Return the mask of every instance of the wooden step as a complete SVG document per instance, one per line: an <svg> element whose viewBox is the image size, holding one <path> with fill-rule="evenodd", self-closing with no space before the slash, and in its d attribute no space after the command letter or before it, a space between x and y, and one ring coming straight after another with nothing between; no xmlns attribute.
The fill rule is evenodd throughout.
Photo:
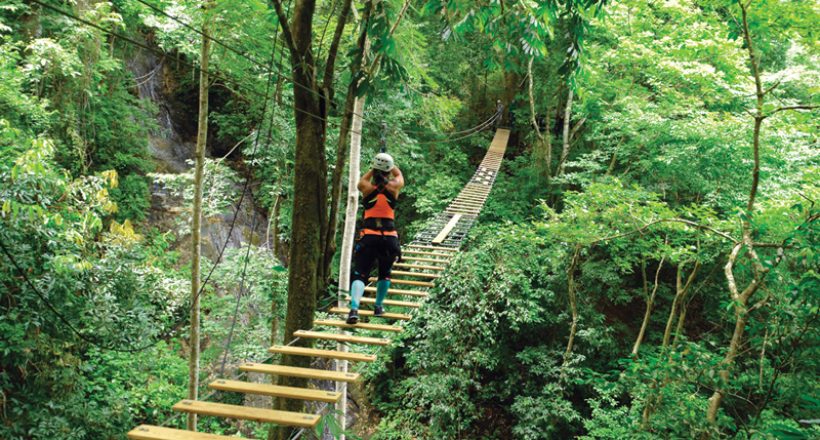
<svg viewBox="0 0 820 440"><path fill-rule="evenodd" d="M407 247L412 248L416 248L434 250L452 252L458 252L458 249L456 248L447 247L439 246L421 245L417 244L412 244Z"/></svg>
<svg viewBox="0 0 820 440"><path fill-rule="evenodd" d="M436 259L421 257L403 256L401 261L415 261L435 263L445 264L449 264L449 259L446 260L442 259Z"/></svg>
<svg viewBox="0 0 820 440"><path fill-rule="evenodd" d="M450 205L467 205L480 206L484 205L485 200L477 200L467 199L457 198L450 202Z"/></svg>
<svg viewBox="0 0 820 440"><path fill-rule="evenodd" d="M229 440L227 439L236 440L236 436L227 436L183 430L163 427L150 425L141 425L131 430L127 435L128 439L135 440Z"/></svg>
<svg viewBox="0 0 820 440"><path fill-rule="evenodd" d="M357 329L377 331L399 332L403 331L402 327L381 324L367 323L360 322L354 325L347 324L345 321L337 320L314 320L314 325L319 326L329 326L350 329Z"/></svg>
<svg viewBox="0 0 820 440"><path fill-rule="evenodd" d="M337 402L341 397L340 393L324 391L315 389L292 387L274 385L270 384L221 379L217 379L209 384L209 388L216 390L278 397L302 400L317 401L332 403Z"/></svg>
<svg viewBox="0 0 820 440"><path fill-rule="evenodd" d="M409 249L408 250L404 250L403 249L402 254L407 254L422 255L431 256L435 256L440 257L449 258L453 255L452 254L426 251L420 251Z"/></svg>
<svg viewBox="0 0 820 440"><path fill-rule="evenodd" d="M413 276L418 277L435 279L440 277L440 275L434 274L406 271L398 270L394 270L390 273L393 275L406 276Z"/></svg>
<svg viewBox="0 0 820 440"><path fill-rule="evenodd" d="M289 426L307 428L312 428L316 426L320 420L320 416L312 414L284 411L266 409L251 407L202 401L182 400L173 406L173 410L182 412L236 419L249 420L266 423L272 423L284 426Z"/></svg>
<svg viewBox="0 0 820 440"><path fill-rule="evenodd" d="M391 342L390 339L383 338L365 337L334 333L329 333L303 330L294 331L294 336L304 338L315 339L332 340L340 342L351 343L385 346Z"/></svg>
<svg viewBox="0 0 820 440"><path fill-rule="evenodd" d="M432 287L435 285L431 282L411 280L396 279L391 279L391 284L402 285L406 285L422 287ZM368 280L371 282L375 282L378 280L376 277L372 277Z"/></svg>
<svg viewBox="0 0 820 440"><path fill-rule="evenodd" d="M390 288L388 291L388 295L402 295L418 297L427 297L430 295L427 291L400 289L396 289ZM368 286L363 290L366 292L373 293L377 292L377 288Z"/></svg>
<svg viewBox="0 0 820 440"><path fill-rule="evenodd" d="M486 195L476 195L464 193L462 193L455 197L453 200L469 200L484 201L488 198L487 197Z"/></svg>
<svg viewBox="0 0 820 440"><path fill-rule="evenodd" d="M361 378L358 373L348 373L329 370L296 367L256 363L246 363L240 366L240 371L270 374L282 376L321 380L326 380L342 382L356 382Z"/></svg>
<svg viewBox="0 0 820 440"><path fill-rule="evenodd" d="M418 265L406 263L394 263L393 267L407 268L411 269L426 270L442 271L445 269L444 267L424 265Z"/></svg>
<svg viewBox="0 0 820 440"><path fill-rule="evenodd" d="M351 352L331 350L317 349L302 347L274 345L267 350L271 353L278 353L288 355L316 357L353 361L372 362L376 360L376 356L366 354Z"/></svg>
<svg viewBox="0 0 820 440"><path fill-rule="evenodd" d="M412 316L407 314L393 313L387 312L380 316L380 318L392 319L401 320L410 320ZM349 312L349 308L334 307L330 309L331 313L347 315ZM359 316L373 316L373 311L367 310L359 310Z"/></svg>
<svg viewBox="0 0 820 440"><path fill-rule="evenodd" d="M452 217L444 227L437 235L432 241L433 243L437 244L441 244L460 220L462 215L456 214L452 216Z"/></svg>
<svg viewBox="0 0 820 440"><path fill-rule="evenodd" d="M419 308L421 304L420 303L405 301L384 299L384 306L392 306L414 308ZM376 299L371 297L363 297L360 302L364 304L375 304Z"/></svg>

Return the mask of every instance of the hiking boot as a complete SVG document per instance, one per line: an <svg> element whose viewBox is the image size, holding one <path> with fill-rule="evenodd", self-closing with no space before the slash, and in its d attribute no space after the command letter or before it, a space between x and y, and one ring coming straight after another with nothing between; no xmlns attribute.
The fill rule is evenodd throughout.
<svg viewBox="0 0 820 440"><path fill-rule="evenodd" d="M379 316L383 316L385 313L384 308L381 306L375 306L374 309L374 316L378 317Z"/></svg>
<svg viewBox="0 0 820 440"><path fill-rule="evenodd" d="M359 318L358 314L358 310L352 308L349 312L348 317L346 321L346 323L350 325L354 325L358 323Z"/></svg>

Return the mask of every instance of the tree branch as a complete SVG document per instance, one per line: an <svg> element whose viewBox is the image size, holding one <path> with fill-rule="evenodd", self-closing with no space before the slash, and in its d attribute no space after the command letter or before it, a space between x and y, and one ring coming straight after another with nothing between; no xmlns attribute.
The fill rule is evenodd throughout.
<svg viewBox="0 0 820 440"><path fill-rule="evenodd" d="M333 87L334 70L341 38L343 34L351 8L352 0L344 0L344 3L342 7L331 44L328 51L323 78L323 88L329 92ZM331 93L328 94L328 100L332 99Z"/></svg>
<svg viewBox="0 0 820 440"><path fill-rule="evenodd" d="M411 0L406 0L396 19L389 32L387 37L392 37L397 28L399 24L402 20L410 4Z"/></svg>
<svg viewBox="0 0 820 440"><path fill-rule="evenodd" d="M785 111L798 110L812 110L820 107L816 105L794 105L790 106L786 106L780 107L776 109L770 113L764 116L764 118L770 117L777 113Z"/></svg>
<svg viewBox="0 0 820 440"><path fill-rule="evenodd" d="M711 232L721 237L734 243L739 243L739 240L736 239L728 234L708 226L702 225L693 221L679 218L668 218L666 219L661 219L654 221L628 232L605 237L593 241L587 244L591 246L601 242L623 237L642 232L652 226L662 223L667 223L671 222L678 223L682 223L693 227Z"/></svg>
<svg viewBox="0 0 820 440"><path fill-rule="evenodd" d="M571 143L574 139L576 134L583 125L587 119L588 118L584 117L574 125L570 132L569 137Z"/></svg>
<svg viewBox="0 0 820 440"><path fill-rule="evenodd" d="M278 18L283 35L283 38L293 58L293 62L296 63L300 62L301 57L296 48L291 31L289 26L287 17L282 7L281 0L271 0Z"/></svg>
<svg viewBox="0 0 820 440"><path fill-rule="evenodd" d="M534 98L533 87L533 77L532 70L534 59L534 57L530 57L528 65L528 93L531 117L531 122L538 138L541 139L542 137L541 131L536 119L536 115Z"/></svg>

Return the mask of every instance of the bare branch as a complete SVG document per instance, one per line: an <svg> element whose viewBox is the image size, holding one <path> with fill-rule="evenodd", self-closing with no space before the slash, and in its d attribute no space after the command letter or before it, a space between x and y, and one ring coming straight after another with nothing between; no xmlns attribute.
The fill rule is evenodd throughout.
<svg viewBox="0 0 820 440"><path fill-rule="evenodd" d="M410 4L411 0L406 0L396 19L389 32L388 37L392 37L392 36L398 27L404 16Z"/></svg>
<svg viewBox="0 0 820 440"><path fill-rule="evenodd" d="M588 118L584 117L574 125L574 126L571 130L569 136L571 142L574 138L576 134L583 125L587 119Z"/></svg>
<svg viewBox="0 0 820 440"><path fill-rule="evenodd" d="M350 14L352 0L344 0L339 16L332 41L328 51L323 78L323 87L328 95L326 98L332 101L332 95L330 91L333 89L334 70L341 38L344 32L344 29L347 23L347 18Z"/></svg>
<svg viewBox="0 0 820 440"><path fill-rule="evenodd" d="M541 131L536 119L536 115L534 98L533 87L533 77L532 70L534 61L534 57L531 57L528 64L528 94L530 107L531 117L531 121L536 133L536 135L540 140L542 137Z"/></svg>
<svg viewBox="0 0 820 440"><path fill-rule="evenodd" d="M283 38L292 55L294 64L300 62L301 57L296 48L291 31L289 26L287 17L283 9L281 0L271 0L278 18L283 34Z"/></svg>
<svg viewBox="0 0 820 440"><path fill-rule="evenodd" d="M589 243L590 246L601 242L623 237L642 232L651 227L658 224L672 222L686 224L686 225L711 232L733 243L739 243L739 240L736 239L728 234L708 226L697 223L689 220L678 218L669 218L665 219L660 219L649 223L631 231L610 236L595 240Z"/></svg>
<svg viewBox="0 0 820 440"><path fill-rule="evenodd" d="M765 96L766 95L775 90L781 83L784 77L782 77L778 79L775 84L774 84L764 91L763 95Z"/></svg>
<svg viewBox="0 0 820 440"><path fill-rule="evenodd" d="M742 243L737 243L733 248L727 261L726 265L724 267L724 272L727 279L727 284L733 300L739 300L740 296L734 276L733 271L733 267L735 262L742 247Z"/></svg>
<svg viewBox="0 0 820 440"><path fill-rule="evenodd" d="M764 118L770 117L777 113L785 111L800 110L812 110L820 107L816 105L793 105L789 106L780 107L776 109L770 113L764 116Z"/></svg>

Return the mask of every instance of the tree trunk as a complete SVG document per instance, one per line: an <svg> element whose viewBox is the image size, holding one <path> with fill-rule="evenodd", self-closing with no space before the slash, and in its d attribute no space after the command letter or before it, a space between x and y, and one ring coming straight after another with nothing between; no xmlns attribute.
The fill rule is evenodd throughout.
<svg viewBox="0 0 820 440"><path fill-rule="evenodd" d="M300 0L295 4L291 26L292 34L283 30L288 36L292 62L292 81L306 87L294 87L294 116L296 128L296 138L293 185L294 193L292 216L292 230L289 259L288 296L283 341L291 341L296 330L312 328L317 297L323 282L321 278L321 242L326 214L326 161L324 147L325 122L315 116L324 117L324 108L317 85L315 61L312 54L312 23L315 10L315 0ZM277 409L300 412L304 408L301 400L279 398L277 402ZM300 367L309 367L311 358L302 356L283 356L281 364ZM304 378L280 377L280 384L295 387L304 387L308 384ZM279 428L274 434L275 438L285 439L289 430ZM309 340L298 340L297 345L310 346Z"/></svg>
<svg viewBox="0 0 820 440"><path fill-rule="evenodd" d="M564 355L563 365L566 364L572 352L574 345L574 339L577 329L578 315L576 293L577 285L575 279L575 272L579 264L580 254L581 249L580 246L576 246L567 274L568 295L568 299L571 315L571 323L567 346Z"/></svg>
<svg viewBox="0 0 820 440"><path fill-rule="evenodd" d="M207 141L208 115L208 99L209 77L208 73L210 40L208 36L208 24L206 18L202 28L202 33L199 90L198 127L195 155L194 193L192 213L192 250L191 273L191 295L192 299L191 314L189 373L188 400L198 400L200 357L200 291L201 229L203 188L202 186L205 150ZM197 414L189 414L187 418L187 429L192 432L197 430Z"/></svg>
<svg viewBox="0 0 820 440"><path fill-rule="evenodd" d="M549 128L550 110L548 106L545 113L546 125L546 133L542 133L538 124L533 87L534 82L532 66L535 58L531 58L528 64L528 92L531 117L531 121L536 134L536 139L533 146L534 160L540 184L546 184L550 178L551 170L551 133Z"/></svg>
<svg viewBox="0 0 820 440"><path fill-rule="evenodd" d="M565 162L568 157L570 149L570 126L571 112L574 94L572 88L568 86L568 96L565 108L563 124L563 141L561 157L555 173L556 177L562 175L564 171Z"/></svg>
<svg viewBox="0 0 820 440"><path fill-rule="evenodd" d="M325 84L319 84L316 63L312 53L312 26L316 5L316 0L298 0L295 5L292 20L290 24L279 0L273 0L273 5L278 16L283 37L290 51L293 83L302 85L294 88L294 116L296 124L296 145L294 167L294 193L292 217L292 232L289 255L288 299L283 340L291 341L296 330L312 328L318 293L324 290L327 277L323 262L324 243L327 236L327 167L325 153L326 118L328 105L327 90L332 87L332 77L336 55L335 51L330 51L325 66ZM303 401L279 398L276 404L277 409L292 411L302 411ZM281 363L292 366L308 367L311 358L298 356L284 356ZM299 378L281 377L280 384L288 386L305 387L307 380ZM273 429L268 438L287 438L287 429ZM343 28L346 17L339 17L339 25ZM306 340L298 340L297 345L310 345Z"/></svg>
<svg viewBox="0 0 820 440"><path fill-rule="evenodd" d="M750 4L744 4L742 0L737 0L742 19L741 28L749 58L751 71L755 84L756 107L754 115L753 136L753 160L752 183L746 208L746 217L742 223L743 235L743 243L735 245L730 256L725 268L728 287L735 306L735 326L726 356L721 363L721 368L718 373L721 381L708 401L707 420L710 425L715 426L717 417L730 377L729 369L733 366L744 332L746 323L748 319L748 301L762 282L756 268L754 279L740 294L734 278L733 267L736 259L742 247L746 246L754 269L757 258L753 247L751 219L753 215L755 201L759 184L760 162L760 134L764 118L763 111L765 93L763 89L759 65L748 22L748 8ZM707 431L703 437L708 439L712 433Z"/></svg>
<svg viewBox="0 0 820 440"><path fill-rule="evenodd" d="M680 312L683 303L700 267L700 263L696 261L694 267L685 284L683 282L683 276L684 262L678 265L676 277L676 293L670 308L670 313L665 328L662 342L662 346L664 350L668 347L672 332L671 331L673 323L676 317L679 313L683 316L683 312Z"/></svg>
<svg viewBox="0 0 820 440"><path fill-rule="evenodd" d="M645 333L649 323L657 291L659 287L659 275L665 261L665 257L660 260L655 276L653 289L646 299L646 304L644 316L640 329L632 350L631 354L633 358L636 358L645 335Z"/></svg>
<svg viewBox="0 0 820 440"><path fill-rule="evenodd" d="M521 80L520 76L514 72L506 72L504 76L504 95L502 99L502 103L504 106L504 112L502 120L511 127L514 123L513 117L512 106L519 88L519 84Z"/></svg>
<svg viewBox="0 0 820 440"><path fill-rule="evenodd" d="M281 210L281 205L284 197L280 192L276 198L271 216L272 216L272 223L273 247L272 252L275 258L278 260L280 259L281 249L281 243L279 227L279 218Z"/></svg>
<svg viewBox="0 0 820 440"><path fill-rule="evenodd" d="M341 292L349 291L352 254L352 250L355 239L355 232L359 193L357 187L360 176L361 141L362 119L361 115L364 107L364 97L356 98L353 109L352 126L350 137L350 166L348 184L348 188L342 246L340 260L338 305L341 307L345 305L345 300ZM346 423L347 391L347 383L337 382L337 392L341 392L342 396L336 407L340 414L339 419L339 425L344 431ZM348 372L348 361L337 362L337 371ZM343 350L347 349L346 345L340 344L338 349ZM344 440L344 436L340 439Z"/></svg>

